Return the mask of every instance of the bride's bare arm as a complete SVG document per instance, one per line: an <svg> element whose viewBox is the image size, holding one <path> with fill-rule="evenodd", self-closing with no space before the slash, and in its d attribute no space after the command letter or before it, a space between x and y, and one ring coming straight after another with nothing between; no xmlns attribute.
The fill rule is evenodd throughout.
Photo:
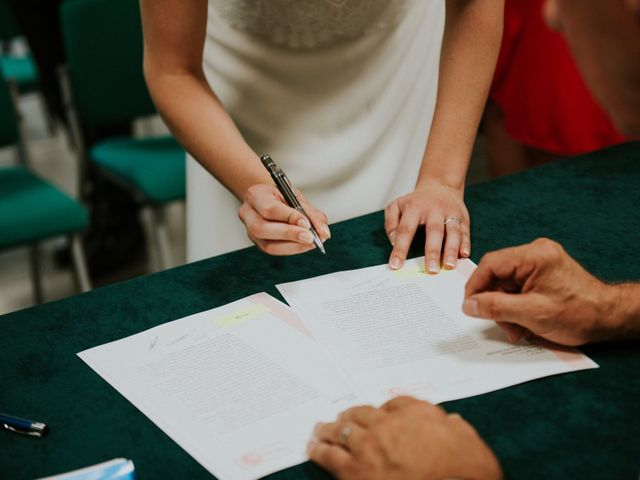
<svg viewBox="0 0 640 480"><path fill-rule="evenodd" d="M207 19L208 0L140 0L144 35L144 71L149 89L158 110L175 136L195 158L239 199L244 202L239 212L240 218L246 225L249 237L263 250L272 254L288 254L299 253L313 248L303 215L286 205L255 153L245 141L231 118L205 78L202 66ZM323 240L329 236L326 217L307 203L305 207Z"/></svg>

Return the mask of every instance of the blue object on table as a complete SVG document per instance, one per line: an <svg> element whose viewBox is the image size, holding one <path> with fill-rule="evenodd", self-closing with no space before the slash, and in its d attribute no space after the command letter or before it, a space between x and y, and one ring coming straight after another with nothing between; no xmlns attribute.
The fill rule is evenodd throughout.
<svg viewBox="0 0 640 480"><path fill-rule="evenodd" d="M42 478L39 480L135 480L135 469L132 461L124 458L117 458L112 460L92 466L53 476Z"/></svg>
<svg viewBox="0 0 640 480"><path fill-rule="evenodd" d="M48 433L48 429L47 425L43 423L9 415L0 413L0 426L3 428L12 432L39 438L46 435Z"/></svg>

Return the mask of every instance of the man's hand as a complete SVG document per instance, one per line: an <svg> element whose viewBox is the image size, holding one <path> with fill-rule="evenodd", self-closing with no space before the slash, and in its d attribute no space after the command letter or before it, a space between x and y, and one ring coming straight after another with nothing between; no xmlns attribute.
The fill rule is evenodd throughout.
<svg viewBox="0 0 640 480"><path fill-rule="evenodd" d="M620 288L603 283L590 274L568 255L561 245L548 239L539 239L530 244L489 253L483 257L476 270L467 282L463 310L467 315L494 320L505 330L511 341L516 342L523 336L538 336L559 344L572 346L613 338L621 328L622 317L618 300Z"/></svg>
<svg viewBox="0 0 640 480"><path fill-rule="evenodd" d="M314 249L313 237L309 229L311 224L303 214L288 205L274 184L257 184L248 188L244 196L244 201L239 210L239 217L246 227L249 238L264 252L273 255L290 255L306 252ZM296 190L296 195L305 211L309 216L322 242L326 241L330 236L327 217L324 213L312 206L300 192Z"/></svg>
<svg viewBox="0 0 640 480"><path fill-rule="evenodd" d="M456 414L447 414L442 408L408 397L397 397L378 409L370 406L356 407L343 412L335 423L317 424L313 438L308 446L309 458L329 471L339 479L370 480L422 480L454 478L493 480L502 478L501 469L494 455L470 424Z"/></svg>
<svg viewBox="0 0 640 480"><path fill-rule="evenodd" d="M385 208L385 229L393 248L390 257L389 264L392 269L400 269L405 261L414 236L419 226L424 225L426 229L425 258L425 268L430 273L440 272L441 258L445 269L455 269L458 257L467 258L470 254L470 224L469 215L463 200L463 189L457 189L435 182L431 182L411 193L393 201Z"/></svg>

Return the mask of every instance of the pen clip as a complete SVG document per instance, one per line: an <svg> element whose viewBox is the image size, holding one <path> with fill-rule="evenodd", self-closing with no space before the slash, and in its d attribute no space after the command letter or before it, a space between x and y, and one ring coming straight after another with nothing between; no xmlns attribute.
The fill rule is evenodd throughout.
<svg viewBox="0 0 640 480"><path fill-rule="evenodd" d="M272 158L268 155L263 155L259 158L267 170L268 170L279 189L282 188L286 189L292 198L290 199L293 203L291 206L295 208L301 206L292 184L282 169L276 165Z"/></svg>
<svg viewBox="0 0 640 480"><path fill-rule="evenodd" d="M13 427L5 423L2 423L2 427L7 430L17 434L34 437L42 437L43 435L42 431L32 430L24 430Z"/></svg>
<svg viewBox="0 0 640 480"><path fill-rule="evenodd" d="M299 204L299 200L296 194L293 186L288 177L283 170L276 166L273 171L275 175L281 179L284 183L297 203L297 205L292 205L295 209Z"/></svg>

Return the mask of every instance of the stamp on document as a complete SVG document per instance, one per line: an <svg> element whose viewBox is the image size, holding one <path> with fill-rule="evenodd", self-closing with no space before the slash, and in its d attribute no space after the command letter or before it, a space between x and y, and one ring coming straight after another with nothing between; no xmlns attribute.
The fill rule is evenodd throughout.
<svg viewBox="0 0 640 480"><path fill-rule="evenodd" d="M248 468L252 468L277 459L292 453L292 450L283 442L276 442L274 443L245 453L239 457L238 462L242 467Z"/></svg>
<svg viewBox="0 0 640 480"><path fill-rule="evenodd" d="M389 396L390 399L399 396L412 396L423 399L429 395L434 393L438 390L431 382L420 382L411 384L388 388L385 393Z"/></svg>

